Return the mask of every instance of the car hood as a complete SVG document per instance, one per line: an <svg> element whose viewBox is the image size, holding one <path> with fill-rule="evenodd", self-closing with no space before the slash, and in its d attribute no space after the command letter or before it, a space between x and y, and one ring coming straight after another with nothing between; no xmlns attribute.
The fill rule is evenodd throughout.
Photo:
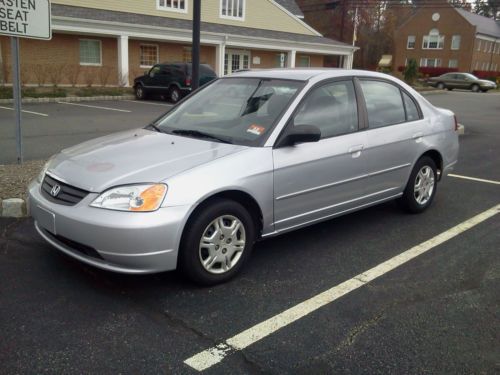
<svg viewBox="0 0 500 375"><path fill-rule="evenodd" d="M495 83L489 80L478 80L478 82L482 85L495 85Z"/></svg>
<svg viewBox="0 0 500 375"><path fill-rule="evenodd" d="M117 133L85 142L81 144L64 150L51 159L48 168L48 173L68 184L93 192L101 192L111 187L126 184L153 182L159 182L187 170L214 160L243 150L248 147L178 136L141 129Z"/></svg>

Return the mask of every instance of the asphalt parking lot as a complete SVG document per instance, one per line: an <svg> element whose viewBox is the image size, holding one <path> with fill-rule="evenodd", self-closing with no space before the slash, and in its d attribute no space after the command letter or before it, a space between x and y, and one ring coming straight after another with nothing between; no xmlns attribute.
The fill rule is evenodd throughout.
<svg viewBox="0 0 500 375"><path fill-rule="evenodd" d="M436 105L452 109L467 129L461 139L460 160L454 174L440 182L434 205L422 215L407 215L394 203L384 204L259 243L240 276L226 284L210 288L199 288L189 283L177 272L146 276L125 276L100 271L73 261L45 244L35 232L31 220L0 219L0 373L195 373L204 367L207 374L271 373L276 374L491 374L500 372L500 307L498 293L500 274L500 153L500 95L452 92L427 96ZM39 105L27 110L50 114L26 124L26 135L31 134L33 146L42 140L69 143L104 133L142 125L165 110L155 104L102 102L102 106L120 109L129 108L130 112L108 111L83 107L67 112L69 105ZM32 154L34 158L58 151L54 143ZM50 118L58 119L58 112L64 120L51 125ZM2 153L5 146L3 135L0 141ZM0 124L6 115L0 109ZM84 125L88 131L76 133ZM43 131L54 131L48 137Z"/></svg>

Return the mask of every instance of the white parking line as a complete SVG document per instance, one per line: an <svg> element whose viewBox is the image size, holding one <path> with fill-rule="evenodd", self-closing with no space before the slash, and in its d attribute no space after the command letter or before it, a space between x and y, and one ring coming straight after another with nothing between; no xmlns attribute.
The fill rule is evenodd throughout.
<svg viewBox="0 0 500 375"><path fill-rule="evenodd" d="M483 179L479 178L471 177L460 175L452 174L448 174L448 176L452 177L457 178L475 181L480 182L495 184L500 185L500 182L498 181Z"/></svg>
<svg viewBox="0 0 500 375"><path fill-rule="evenodd" d="M394 269L406 263L420 255L472 228L500 212L500 204L491 208L410 249L340 284L286 310L240 333L213 347L199 353L185 360L184 363L196 370L203 371L220 362L230 354L243 349L324 306L355 290Z"/></svg>
<svg viewBox="0 0 500 375"><path fill-rule="evenodd" d="M125 110L113 108L98 106L89 105L73 103L65 102L57 102L57 104L60 104L78 106L92 108L107 110L114 111L130 113L132 111L128 110Z"/></svg>
<svg viewBox="0 0 500 375"><path fill-rule="evenodd" d="M152 105L165 107L172 106L172 104L165 103L165 104L160 103L150 102L135 100L121 100L124 102L136 103L141 104Z"/></svg>
<svg viewBox="0 0 500 375"><path fill-rule="evenodd" d="M46 117L50 116L47 114L36 112L24 110L22 110L23 113L27 113L41 116ZM4 109L14 111L14 109L9 107L0 106L1 109Z"/></svg>

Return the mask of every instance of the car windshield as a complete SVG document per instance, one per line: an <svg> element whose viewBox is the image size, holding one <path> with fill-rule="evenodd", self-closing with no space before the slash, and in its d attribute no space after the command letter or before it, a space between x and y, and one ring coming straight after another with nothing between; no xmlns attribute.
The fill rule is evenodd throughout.
<svg viewBox="0 0 500 375"><path fill-rule="evenodd" d="M267 137L280 115L289 104L294 96L303 86L305 82L288 80L252 78L234 78L222 78L208 86L186 100L157 121L154 125L161 131L168 133L192 137L202 138L236 144L252 146L260 146Z"/></svg>

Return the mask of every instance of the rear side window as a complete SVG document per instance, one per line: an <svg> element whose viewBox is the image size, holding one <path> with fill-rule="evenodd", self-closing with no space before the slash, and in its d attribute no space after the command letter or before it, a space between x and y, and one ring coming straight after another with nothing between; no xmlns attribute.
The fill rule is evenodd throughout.
<svg viewBox="0 0 500 375"><path fill-rule="evenodd" d="M401 123L406 121L405 113L401 93L399 88L389 83L379 81L361 80L360 82L365 100L367 109L369 125L370 128L376 128Z"/></svg>
<svg viewBox="0 0 500 375"><path fill-rule="evenodd" d="M419 113L417 107L415 103L410 97L409 95L404 92L402 92L403 97L406 110L406 113L407 121L415 121L419 119L420 118Z"/></svg>

